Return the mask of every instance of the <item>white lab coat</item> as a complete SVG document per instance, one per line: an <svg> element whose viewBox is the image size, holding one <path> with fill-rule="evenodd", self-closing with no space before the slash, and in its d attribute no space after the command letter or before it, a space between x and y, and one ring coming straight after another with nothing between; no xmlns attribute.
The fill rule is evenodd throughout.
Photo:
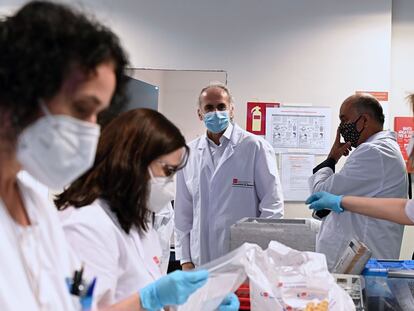
<svg viewBox="0 0 414 311"><path fill-rule="evenodd" d="M177 190L175 204L175 222L177 238L176 245L177 258L183 262L190 261L197 265L204 264L229 252L229 227L244 217L258 217L279 218L283 217L283 196L274 151L270 145L262 138L246 132L235 124L229 142L216 168L214 166L206 135L198 138L190 143L190 156L186 167L177 173Z"/></svg>
<svg viewBox="0 0 414 311"><path fill-rule="evenodd" d="M18 176L18 183L23 199L26 210L32 223L29 227L23 227L18 225L12 220L0 198L0 247L1 251L0 260L0 302L1 310L15 311L27 310L74 311L76 307L70 295L65 281L65 277L72 277L75 269L79 269L80 265L71 252L65 238L58 218L56 209L47 198L48 189L36 181L27 172L20 172ZM39 286L39 297L43 305L42 309L37 306L35 295L26 276L33 274L35 287ZM28 271L25 271L24 257L26 259ZM20 244L22 252L18 250Z"/></svg>
<svg viewBox="0 0 414 311"><path fill-rule="evenodd" d="M408 218L414 223L414 200L408 200L405 207L405 212Z"/></svg>
<svg viewBox="0 0 414 311"><path fill-rule="evenodd" d="M311 192L325 191L339 195L350 195L370 197L395 198L406 198L408 186L405 164L395 137L395 133L388 131L383 131L373 135L365 142L359 146L352 152L341 170L334 174L330 168L322 168L309 179ZM363 242L371 249L373 257L384 259L399 259L404 226L346 211L339 214L332 212L323 220L317 239L316 250L326 255L329 269L331 270L344 250L347 243L354 237Z"/></svg>
<svg viewBox="0 0 414 311"><path fill-rule="evenodd" d="M174 229L174 211L170 202L162 210L155 214L154 221L154 228L157 232L162 252L161 261L161 270L163 274L167 273L170 256L171 246L171 241Z"/></svg>
<svg viewBox="0 0 414 311"><path fill-rule="evenodd" d="M63 211L60 216L67 239L79 258L85 265L85 276L91 278L96 276L97 280L95 292L95 297L98 307L103 307L111 305L130 296L162 276L160 268L161 262L161 250L156 231L151 227L147 233L140 235L137 230L131 229L129 234L122 230L118 222L105 201L97 198L91 205L76 209L71 207Z"/></svg>

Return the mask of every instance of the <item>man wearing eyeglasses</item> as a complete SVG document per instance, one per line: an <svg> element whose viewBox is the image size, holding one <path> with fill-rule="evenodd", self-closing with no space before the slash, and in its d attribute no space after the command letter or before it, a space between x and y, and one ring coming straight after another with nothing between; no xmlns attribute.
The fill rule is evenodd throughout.
<svg viewBox="0 0 414 311"><path fill-rule="evenodd" d="M190 151L190 156L186 167L177 173L177 189L175 205L176 247L177 257L180 261L183 269L188 270L224 255L229 251L229 227L244 217L282 218L284 212L282 191L278 173L275 155L271 146L262 138L246 132L233 122L234 112L234 106L231 94L227 87L221 84L213 84L203 88L199 95L198 116L207 128L206 134L189 143Z"/></svg>

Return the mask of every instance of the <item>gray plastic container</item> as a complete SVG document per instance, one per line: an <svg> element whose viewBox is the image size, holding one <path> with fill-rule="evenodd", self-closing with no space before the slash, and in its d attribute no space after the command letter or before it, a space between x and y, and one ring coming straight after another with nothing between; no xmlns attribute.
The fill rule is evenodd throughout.
<svg viewBox="0 0 414 311"><path fill-rule="evenodd" d="M316 238L320 225L319 221L311 219L276 219L254 218L243 218L230 228L230 247L232 251L246 242L258 244L261 248L266 249L270 241L274 240L299 251L315 251Z"/></svg>

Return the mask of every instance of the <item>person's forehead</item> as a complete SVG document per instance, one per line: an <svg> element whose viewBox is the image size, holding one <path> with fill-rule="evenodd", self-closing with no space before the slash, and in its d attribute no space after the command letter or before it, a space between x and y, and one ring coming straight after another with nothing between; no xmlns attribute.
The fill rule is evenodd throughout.
<svg viewBox="0 0 414 311"><path fill-rule="evenodd" d="M69 88L66 89L66 91L70 91L77 95L83 95L87 96L94 97L102 104L104 105L104 109L108 105L112 97L116 84L116 76L114 70L113 64L109 63L104 63L98 65L94 70L88 73L82 72L78 70L73 73L66 82L68 83Z"/></svg>
<svg viewBox="0 0 414 311"><path fill-rule="evenodd" d="M342 115L349 116L347 115L352 115L355 111L355 106L353 101L349 100L350 101L346 101L341 105L340 110L340 116Z"/></svg>
<svg viewBox="0 0 414 311"><path fill-rule="evenodd" d="M201 99L202 101L207 103L210 102L229 102L229 97L227 93L223 89L214 87L215 88L210 88L204 91L201 95Z"/></svg>
<svg viewBox="0 0 414 311"><path fill-rule="evenodd" d="M184 152L184 148L180 148L168 154L162 155L159 159L166 164L171 165L178 165L181 163Z"/></svg>

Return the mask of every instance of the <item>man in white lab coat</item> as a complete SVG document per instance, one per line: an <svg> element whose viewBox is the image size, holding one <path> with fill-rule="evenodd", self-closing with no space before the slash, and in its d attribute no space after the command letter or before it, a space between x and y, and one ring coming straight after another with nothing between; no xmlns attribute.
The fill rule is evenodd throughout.
<svg viewBox="0 0 414 311"><path fill-rule="evenodd" d="M340 109L340 121L335 142L327 159L315 168L309 180L311 192L325 191L340 195L350 195L372 197L406 198L408 186L407 175L404 162L394 132L383 131L384 116L380 103L372 96L368 94L359 94L348 97L343 103ZM399 259L403 230L403 226L383 220L376 219L347 211L339 214L333 212L329 213L322 209L317 215L323 219L316 245L316 250L326 255L329 269L332 270L347 244L353 237L365 243L372 252L372 257L387 259ZM340 171L335 174L335 165L342 156L347 156L352 148L355 148ZM340 143L340 134L344 139L345 143Z"/></svg>
<svg viewBox="0 0 414 311"><path fill-rule="evenodd" d="M184 270L193 268L226 254L229 250L229 227L244 217L282 218L283 214L283 197L273 148L263 139L247 132L233 122L234 109L232 97L226 86L219 84L214 84L206 87L201 92L199 98L198 115L200 120L204 122L207 128L206 134L189 143L190 151L190 156L186 167L177 173L177 190L175 203L176 251Z"/></svg>

